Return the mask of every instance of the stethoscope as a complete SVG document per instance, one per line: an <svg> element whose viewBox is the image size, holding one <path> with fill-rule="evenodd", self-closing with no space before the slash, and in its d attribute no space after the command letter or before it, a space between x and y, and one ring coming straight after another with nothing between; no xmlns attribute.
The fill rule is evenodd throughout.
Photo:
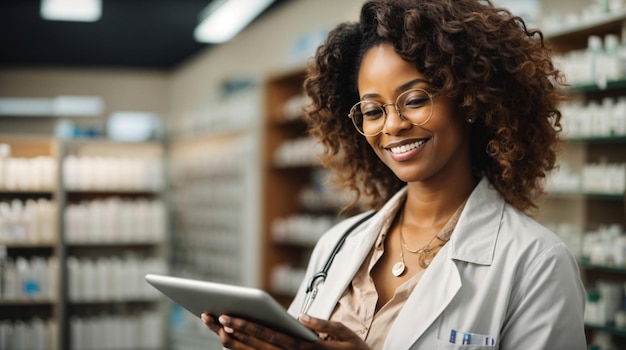
<svg viewBox="0 0 626 350"><path fill-rule="evenodd" d="M326 277L334 259L342 247L345 241L352 231L376 214L376 210L362 218L346 230L336 244L326 262L321 270L313 275L309 281L307 286L304 303L301 312L305 314L307 313L317 294L319 285L325 282Z"/></svg>

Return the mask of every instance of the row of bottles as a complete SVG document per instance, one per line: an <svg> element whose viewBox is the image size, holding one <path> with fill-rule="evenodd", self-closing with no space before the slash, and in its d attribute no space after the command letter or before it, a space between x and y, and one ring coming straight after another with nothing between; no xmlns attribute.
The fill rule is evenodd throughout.
<svg viewBox="0 0 626 350"><path fill-rule="evenodd" d="M58 340L57 336L58 332L58 323L53 320L45 320L38 318L34 318L31 320L24 321L20 320L0 320L0 350L53 350L57 349Z"/></svg>
<svg viewBox="0 0 626 350"><path fill-rule="evenodd" d="M588 37L588 42L586 50L574 50L564 54L555 57L555 63L566 75L569 83L576 85L593 83L602 88L606 88L608 82L622 79L626 77L626 44L620 40L618 34L608 34L603 37L592 35Z"/></svg>
<svg viewBox="0 0 626 350"><path fill-rule="evenodd" d="M580 171L576 171L570 168L567 163L562 163L559 169L552 173L547 184L547 190L555 192L580 193L578 192L622 195L626 190L626 163L612 163L602 162L598 163L585 164Z"/></svg>
<svg viewBox="0 0 626 350"><path fill-rule="evenodd" d="M40 156L28 158L14 157L11 156L11 145L4 143L0 143L0 189L14 191L50 191L55 188L57 168L54 158L49 156Z"/></svg>
<svg viewBox="0 0 626 350"><path fill-rule="evenodd" d="M71 318L70 323L71 344L70 349L75 350L116 350L139 349L158 349L163 348L162 339L163 319L159 312L151 311L146 311L135 315L119 315L101 314L96 316L84 317L75 316Z"/></svg>
<svg viewBox="0 0 626 350"><path fill-rule="evenodd" d="M55 257L34 257L30 258L22 257L12 258L6 257L0 257L0 300L6 300L10 301L21 300L42 300L49 301L53 300L56 296L58 288L58 259Z"/></svg>
<svg viewBox="0 0 626 350"><path fill-rule="evenodd" d="M57 206L54 201L44 198L38 199L28 199L26 200L14 199L9 202L0 202L0 242L5 243L52 243L56 237L56 224Z"/></svg>
<svg viewBox="0 0 626 350"><path fill-rule="evenodd" d="M160 199L125 199L113 197L89 201L68 205L64 213L66 239L68 243L96 243L145 242L161 242L165 239L166 231L166 218L167 212L164 202Z"/></svg>
<svg viewBox="0 0 626 350"><path fill-rule="evenodd" d="M157 191L163 188L163 176L162 161L156 157L132 157L128 156L110 157L97 157L69 155L63 159L63 177L65 188L69 190L94 191Z"/></svg>
<svg viewBox="0 0 626 350"><path fill-rule="evenodd" d="M149 273L163 274L167 272L166 262L162 258L154 257L140 258L133 256L121 257L80 258L72 257L67 258L68 278L68 299L72 301L89 301L100 300L115 301L155 299L160 295L157 291L145 282L144 276Z"/></svg>
<svg viewBox="0 0 626 350"><path fill-rule="evenodd" d="M595 100L584 102L578 100L563 104L561 111L564 117L562 123L564 134L571 138L605 137L603 138L626 136L626 96L622 96L618 98L605 97L601 101Z"/></svg>

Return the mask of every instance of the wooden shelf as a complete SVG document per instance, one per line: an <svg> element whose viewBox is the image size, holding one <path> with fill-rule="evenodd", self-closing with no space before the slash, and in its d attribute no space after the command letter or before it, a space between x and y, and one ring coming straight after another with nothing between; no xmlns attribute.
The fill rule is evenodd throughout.
<svg viewBox="0 0 626 350"><path fill-rule="evenodd" d="M620 328L616 327L613 325L601 325L589 324L585 324L585 327L592 330L608 332L608 333L621 337L626 337L626 329L624 328Z"/></svg>
<svg viewBox="0 0 626 350"><path fill-rule="evenodd" d="M0 299L0 307L6 307L8 306L12 307L31 306L51 306L59 301L47 299Z"/></svg>
<svg viewBox="0 0 626 350"><path fill-rule="evenodd" d="M567 51L585 48L587 43L587 37L591 35L602 35L608 32L620 33L622 27L622 23L626 20L626 10L622 10L618 12L607 13L592 20L568 26L563 26L557 30L543 32L546 40L555 46L558 51Z"/></svg>

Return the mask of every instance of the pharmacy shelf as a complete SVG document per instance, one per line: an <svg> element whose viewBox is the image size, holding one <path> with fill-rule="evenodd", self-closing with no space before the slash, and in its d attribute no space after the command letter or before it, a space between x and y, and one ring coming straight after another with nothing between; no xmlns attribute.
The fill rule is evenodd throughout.
<svg viewBox="0 0 626 350"><path fill-rule="evenodd" d="M575 191L577 192L571 191L554 191L549 193L549 197L568 198L575 198L596 199L612 201L621 201L625 199L624 194L616 193L601 193L589 192Z"/></svg>
<svg viewBox="0 0 626 350"><path fill-rule="evenodd" d="M593 264L588 261L584 260L580 260L578 265L582 268L590 270L596 270L613 273L626 275L626 266L621 267L619 266L613 266L601 265Z"/></svg>
<svg viewBox="0 0 626 350"><path fill-rule="evenodd" d="M586 323L585 326L586 328L598 331L603 331L621 337L626 337L626 329L622 328L619 328L612 325L602 325L590 324Z"/></svg>
<svg viewBox="0 0 626 350"><path fill-rule="evenodd" d="M57 242L16 242L18 241L6 242L0 241L0 247L11 249L24 249L39 248L52 249L56 248Z"/></svg>
<svg viewBox="0 0 626 350"><path fill-rule="evenodd" d="M566 141L570 143L585 143L589 144L596 143L600 144L601 143L626 143L626 136L607 136L605 137L596 136L592 137L575 137L567 138Z"/></svg>
<svg viewBox="0 0 626 350"><path fill-rule="evenodd" d="M610 31L619 31L626 17L626 9L600 15L595 18L585 21L580 22L574 25L567 25L555 30L544 32L544 37L550 41L570 41L574 35L576 37L594 35Z"/></svg>
<svg viewBox="0 0 626 350"><path fill-rule="evenodd" d="M612 80L606 82L606 87L601 87L595 82L579 83L567 88L566 91L571 92L601 92L613 90L626 89L626 80Z"/></svg>
<svg viewBox="0 0 626 350"><path fill-rule="evenodd" d="M18 307L25 306L52 306L57 301L50 299L0 299L0 306L20 306Z"/></svg>

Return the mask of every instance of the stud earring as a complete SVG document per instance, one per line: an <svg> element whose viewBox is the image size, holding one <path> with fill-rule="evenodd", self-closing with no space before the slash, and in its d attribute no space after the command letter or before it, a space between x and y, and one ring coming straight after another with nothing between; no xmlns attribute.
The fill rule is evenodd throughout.
<svg viewBox="0 0 626 350"><path fill-rule="evenodd" d="M467 118L466 121L471 124L475 122L475 121L474 119L470 117L471 118Z"/></svg>

